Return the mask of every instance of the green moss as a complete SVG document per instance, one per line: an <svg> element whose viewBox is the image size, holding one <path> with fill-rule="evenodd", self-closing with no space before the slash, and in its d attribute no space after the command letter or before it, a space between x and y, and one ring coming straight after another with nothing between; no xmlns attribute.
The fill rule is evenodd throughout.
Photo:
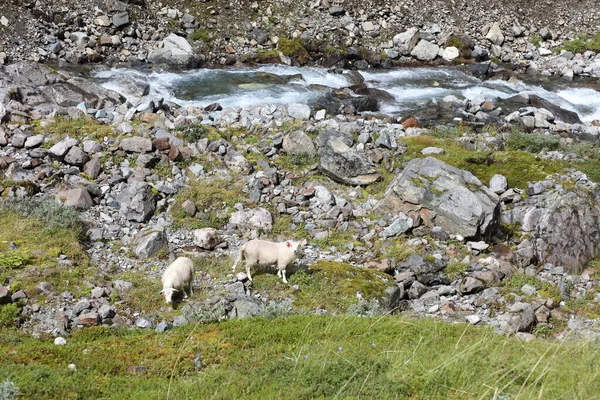
<svg viewBox="0 0 600 400"><path fill-rule="evenodd" d="M468 267L468 265L460 262L454 262L449 264L448 264L445 269L445 273L452 279L456 279L460 277L467 271Z"/></svg>
<svg viewBox="0 0 600 400"><path fill-rule="evenodd" d="M257 57L260 63L261 62L281 62L279 54L276 49L272 49L270 50L259 50L257 53Z"/></svg>
<svg viewBox="0 0 600 400"><path fill-rule="evenodd" d="M541 36L538 34L534 34L531 39L531 43L536 47L540 47L540 44L542 40Z"/></svg>
<svg viewBox="0 0 600 400"><path fill-rule="evenodd" d="M277 47L282 54L289 57L295 57L301 64L305 64L309 59L309 55L299 39L297 38L289 39L284 37L280 37L277 44Z"/></svg>

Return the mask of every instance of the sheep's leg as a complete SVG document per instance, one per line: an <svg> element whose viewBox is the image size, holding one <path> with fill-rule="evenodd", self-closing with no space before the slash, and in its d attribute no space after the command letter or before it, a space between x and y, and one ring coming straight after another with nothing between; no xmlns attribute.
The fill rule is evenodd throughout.
<svg viewBox="0 0 600 400"><path fill-rule="evenodd" d="M281 270L278 269L277 275L278 277L282 277L282 275Z"/></svg>
<svg viewBox="0 0 600 400"><path fill-rule="evenodd" d="M193 295L193 279L192 279L189 284L189 296Z"/></svg>
<svg viewBox="0 0 600 400"><path fill-rule="evenodd" d="M287 284L288 282L286 278L286 270L284 269L285 270L280 270L282 274L283 282Z"/></svg>
<svg viewBox="0 0 600 400"><path fill-rule="evenodd" d="M248 262L246 264L246 273L249 280L252 281L251 272L250 274L250 269L252 265L252 263Z"/></svg>

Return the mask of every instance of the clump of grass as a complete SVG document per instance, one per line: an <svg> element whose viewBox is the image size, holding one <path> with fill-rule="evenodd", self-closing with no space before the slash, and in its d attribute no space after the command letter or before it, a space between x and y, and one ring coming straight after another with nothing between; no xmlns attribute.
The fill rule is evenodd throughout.
<svg viewBox="0 0 600 400"><path fill-rule="evenodd" d="M539 48L542 40L541 36L538 34L532 35L531 42L534 46Z"/></svg>
<svg viewBox="0 0 600 400"><path fill-rule="evenodd" d="M257 57L259 61L263 63L280 62L280 58L279 54L276 49L273 49L269 50L259 50L257 53Z"/></svg>
<svg viewBox="0 0 600 400"><path fill-rule="evenodd" d="M82 244L85 228L74 209L60 205L52 201L25 199L21 200L0 200L0 225L11 229L0 229L0 282L22 283L23 289L29 290L33 288L42 280L50 282L58 290L77 291L69 285L73 282L79 282L89 271L89 259ZM57 257L63 253L74 264L69 267L58 265ZM16 249L10 250L7 245L12 242L16 244Z"/></svg>
<svg viewBox="0 0 600 400"><path fill-rule="evenodd" d="M552 298L557 304L561 301L560 292L556 286L549 282L543 282L535 277L530 276L522 273L516 273L509 279L505 279L502 284L502 288L505 293L513 292L511 293L523 294L520 289L526 284L531 285L537 289L539 294L544 298Z"/></svg>
<svg viewBox="0 0 600 400"><path fill-rule="evenodd" d="M196 41L201 40L205 42L205 43L209 43L212 39L211 35L204 29L200 28L197 28L193 33L189 35L189 39L192 41Z"/></svg>
<svg viewBox="0 0 600 400"><path fill-rule="evenodd" d="M0 305L0 328L6 328L13 327L17 326L21 312L21 310L16 304L12 303L10 304Z"/></svg>
<svg viewBox="0 0 600 400"><path fill-rule="evenodd" d="M195 123L191 124L185 125L178 129L179 134L183 139L189 143L193 143L203 138L207 137L207 130L206 126L200 123Z"/></svg>
<svg viewBox="0 0 600 400"><path fill-rule="evenodd" d="M468 265L460 262L454 262L449 264L448 264L445 269L445 273L452 279L456 279L460 277L467 271L468 267Z"/></svg>
<svg viewBox="0 0 600 400"><path fill-rule="evenodd" d="M533 133L525 133L517 131L511 132L506 141L506 147L511 150L522 150L534 153L538 153L545 150L550 151L557 150L560 145L560 141L559 137L550 135L545 135Z"/></svg>
<svg viewBox="0 0 600 400"><path fill-rule="evenodd" d="M566 41L562 47L562 49L576 53L582 53L586 51L592 51L596 52L600 51L600 32L599 32L592 36L585 35L581 35L572 40Z"/></svg>
<svg viewBox="0 0 600 400"><path fill-rule="evenodd" d="M403 241L397 240L391 245L383 249L382 253L383 257L387 258L393 261L394 264L405 261L410 255L414 254L414 249L407 244L407 243Z"/></svg>
<svg viewBox="0 0 600 400"><path fill-rule="evenodd" d="M53 123L46 127L36 126L35 133L51 133L54 140L60 140L66 135L80 140L86 138L97 140L101 140L105 137L114 137L116 133L113 127L109 125L104 125L97 122L90 117L72 118L57 116Z"/></svg>
<svg viewBox="0 0 600 400"><path fill-rule="evenodd" d="M291 57L295 57L301 64L305 64L309 59L309 55L307 51L301 42L298 38L289 39L284 37L278 39L277 48L286 56Z"/></svg>
<svg viewBox="0 0 600 400"><path fill-rule="evenodd" d="M321 316L300 314L276 319L254 318L176 328L165 333L141 330L90 328L74 332L67 346L55 346L50 339L39 339L4 330L1 343L3 379L9 379L21 388L23 398L209 398L220 399L243 398L333 398L340 395L346 398L410 398L455 399L505 398L518 399L541 398L595 398L600 388L598 359L600 346L592 342L537 340L526 344L518 338L494 334L490 328L447 323L430 319L414 319L380 316L374 318ZM128 366L141 366L147 369L139 374L129 373ZM193 361L198 353L204 366L199 372ZM78 368L74 373L65 367L71 362Z"/></svg>
<svg viewBox="0 0 600 400"><path fill-rule="evenodd" d="M234 204L243 200L244 196L239 183L222 179L212 179L210 180L193 182L176 196L176 202L173 207L172 214L175 220L176 227L186 227L192 229L207 228L205 227L219 228L227 223ZM187 200L192 200L199 212L204 214L204 218L198 219L185 213L181 204Z"/></svg>

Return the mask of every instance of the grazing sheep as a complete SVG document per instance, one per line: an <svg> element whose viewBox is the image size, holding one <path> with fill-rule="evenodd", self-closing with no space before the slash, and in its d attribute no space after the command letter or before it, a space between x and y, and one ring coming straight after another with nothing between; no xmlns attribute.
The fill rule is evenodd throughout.
<svg viewBox="0 0 600 400"><path fill-rule="evenodd" d="M172 297L175 292L183 291L185 299L193 294L192 285L193 287L194 272L194 268L192 260L186 257L178 257L175 261L170 264L163 274L161 280L164 288L159 292L165 297L167 303L172 303Z"/></svg>
<svg viewBox="0 0 600 400"><path fill-rule="evenodd" d="M294 260L298 248L306 244L306 240L301 241L287 241L279 243L256 239L253 239L241 246L238 256L232 268L233 272L235 273L236 268L241 261L245 259L246 272L249 280L252 281L250 270L251 266L259 265L263 266L277 264L278 270L278 276L282 278L284 283L288 283L286 277L286 269Z"/></svg>

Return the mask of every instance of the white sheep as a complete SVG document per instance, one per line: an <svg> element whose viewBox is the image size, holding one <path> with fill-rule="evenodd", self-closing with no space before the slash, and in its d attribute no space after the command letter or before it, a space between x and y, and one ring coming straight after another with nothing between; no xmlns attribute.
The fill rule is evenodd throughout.
<svg viewBox="0 0 600 400"><path fill-rule="evenodd" d="M250 268L258 264L262 266L277 264L278 270L278 276L282 278L284 283L288 283L286 277L286 267L293 263L298 248L306 244L306 240L300 241L287 241L278 243L257 239L253 239L241 246L238 256L231 270L235 273L236 268L242 260L245 260L246 272L249 280L253 281L250 272Z"/></svg>
<svg viewBox="0 0 600 400"><path fill-rule="evenodd" d="M192 260L186 257L179 257L170 264L163 274L161 280L164 288L159 292L165 297L166 303L172 303L172 297L175 292L183 291L185 299L193 294L193 290L194 268Z"/></svg>

